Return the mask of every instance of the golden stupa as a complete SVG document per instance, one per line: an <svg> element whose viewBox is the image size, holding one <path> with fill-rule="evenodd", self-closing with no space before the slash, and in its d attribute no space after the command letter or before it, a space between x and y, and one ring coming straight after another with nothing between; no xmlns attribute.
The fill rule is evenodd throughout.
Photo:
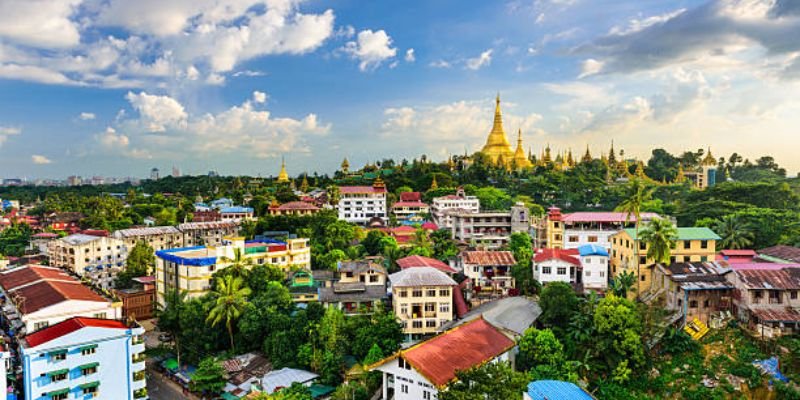
<svg viewBox="0 0 800 400"><path fill-rule="evenodd" d="M278 175L277 182L278 183L288 183L289 181L289 177L285 167L285 162L283 158L282 156L282 158L281 169Z"/></svg>
<svg viewBox="0 0 800 400"><path fill-rule="evenodd" d="M526 156L524 151L522 147L522 133L520 128L518 132L517 146L514 155L513 161L516 168L520 169L524 168L528 168L532 166L530 159Z"/></svg>
<svg viewBox="0 0 800 400"><path fill-rule="evenodd" d="M496 98L496 104L493 127L481 152L490 158L492 163L506 165L514 159L514 154L508 141L502 125L502 120L499 93Z"/></svg>

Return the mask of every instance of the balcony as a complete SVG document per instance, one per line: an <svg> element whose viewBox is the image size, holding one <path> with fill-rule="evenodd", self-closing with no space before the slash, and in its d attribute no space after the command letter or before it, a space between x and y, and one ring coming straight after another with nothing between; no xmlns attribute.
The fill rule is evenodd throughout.
<svg viewBox="0 0 800 400"><path fill-rule="evenodd" d="M146 375L144 371L138 371L133 373L133 380L134 382L141 381L145 380L146 376Z"/></svg>
<svg viewBox="0 0 800 400"><path fill-rule="evenodd" d="M145 400L149 397L148 396L146 388L142 388L140 389L134 390L134 398L138 400Z"/></svg>
<svg viewBox="0 0 800 400"><path fill-rule="evenodd" d="M146 363L142 362L137 362L132 364L132 371L135 372L144 371L146 368Z"/></svg>
<svg viewBox="0 0 800 400"><path fill-rule="evenodd" d="M131 351L133 354L137 354L142 353L145 351L145 345L142 341L142 343L134 344L131 347Z"/></svg>

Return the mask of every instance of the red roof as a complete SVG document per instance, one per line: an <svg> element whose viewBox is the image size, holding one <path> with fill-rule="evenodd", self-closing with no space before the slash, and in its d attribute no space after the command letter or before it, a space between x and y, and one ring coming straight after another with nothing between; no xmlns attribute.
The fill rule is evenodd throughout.
<svg viewBox="0 0 800 400"><path fill-rule="evenodd" d="M400 201L411 202L420 202L422 197L420 192L403 192L405 193L400 193Z"/></svg>
<svg viewBox="0 0 800 400"><path fill-rule="evenodd" d="M42 233L38 233L31 236L34 238L41 238L45 239L54 238L58 238L59 236L58 234L47 232L40 232Z"/></svg>
<svg viewBox="0 0 800 400"><path fill-rule="evenodd" d="M466 251L463 255L463 260L464 264L497 266L509 266L517 264L511 251Z"/></svg>
<svg viewBox="0 0 800 400"><path fill-rule="evenodd" d="M580 255L578 249L538 249L534 256L534 261L538 263L549 260L556 259L564 261L573 265L580 266L580 260L574 256Z"/></svg>
<svg viewBox="0 0 800 400"><path fill-rule="evenodd" d="M412 365L415 370L427 378L430 382L438 387L442 387L454 379L456 371L468 369L494 359L514 347L516 343L482 318L478 318L401 352L400 356Z"/></svg>
<svg viewBox="0 0 800 400"><path fill-rule="evenodd" d="M429 206L425 203L417 201L399 201L395 203L394 203L392 207L394 208L405 207L418 207L422 208L427 207Z"/></svg>
<svg viewBox="0 0 800 400"><path fill-rule="evenodd" d="M20 286L25 285L42 280L54 280L77 281L60 269L53 267L34 265L27 266L8 270L0 273L0 286L7 291L14 290Z"/></svg>
<svg viewBox="0 0 800 400"><path fill-rule="evenodd" d="M391 230L392 234L403 234L407 235L410 234L414 234L417 230L413 227L404 225L399 227L393 228Z"/></svg>
<svg viewBox="0 0 800 400"><path fill-rule="evenodd" d="M457 271L445 263L439 260L427 257L416 255L406 257L396 260L401 269L416 267L431 267L450 274L456 273Z"/></svg>
<svg viewBox="0 0 800 400"><path fill-rule="evenodd" d="M0 274L0 284L19 309L22 314L29 314L67 300L80 300L102 302L106 303L108 301L64 272L56 268L34 265L29 265Z"/></svg>
<svg viewBox="0 0 800 400"><path fill-rule="evenodd" d="M756 256L757 254L755 250L741 249L724 249L726 250L721 250L719 253L723 255L730 256Z"/></svg>
<svg viewBox="0 0 800 400"><path fill-rule="evenodd" d="M421 229L422 228L426 230L437 230L440 228L435 223L428 221L421 225Z"/></svg>
<svg viewBox="0 0 800 400"><path fill-rule="evenodd" d="M370 193L386 193L385 187L363 186L340 186L339 189L340 194L349 194Z"/></svg>
<svg viewBox="0 0 800 400"><path fill-rule="evenodd" d="M88 327L95 327L115 329L129 329L123 322L114 320L90 318L84 317L74 317L48 327L41 329L26 336L24 340L28 347L35 347L76 331Z"/></svg>
<svg viewBox="0 0 800 400"><path fill-rule="evenodd" d="M636 222L636 216L625 212L575 212L561 216L564 222L605 222L609 223L614 222ZM643 221L650 220L659 217L657 213L645 212L640 214Z"/></svg>

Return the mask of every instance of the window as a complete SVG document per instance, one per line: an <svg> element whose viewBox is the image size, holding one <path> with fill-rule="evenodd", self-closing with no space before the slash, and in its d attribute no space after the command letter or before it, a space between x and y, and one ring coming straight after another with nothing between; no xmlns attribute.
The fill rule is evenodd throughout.
<svg viewBox="0 0 800 400"><path fill-rule="evenodd" d="M690 308L697 308L697 301L695 300L690 300L689 305Z"/></svg>
<svg viewBox="0 0 800 400"><path fill-rule="evenodd" d="M689 241L683 241L683 248L686 249L690 249L691 245L691 242Z"/></svg>
<svg viewBox="0 0 800 400"><path fill-rule="evenodd" d="M450 296L450 292L449 289L440 289L439 292L439 296L442 297L448 297Z"/></svg>
<svg viewBox="0 0 800 400"><path fill-rule="evenodd" d="M422 321L416 320L412 322L412 327L415 329L421 329L422 327Z"/></svg>
<svg viewBox="0 0 800 400"><path fill-rule="evenodd" d="M575 243L579 241L579 237L575 235L572 235L568 236L568 241L571 243Z"/></svg>
<svg viewBox="0 0 800 400"><path fill-rule="evenodd" d="M91 387L87 387L82 389L82 393L85 395L92 395L93 398L96 393L97 393L98 389L98 387L97 386L93 386Z"/></svg>
<svg viewBox="0 0 800 400"><path fill-rule="evenodd" d="M596 243L598 241L598 237L593 235L592 236L588 236L588 242L592 243Z"/></svg>
<svg viewBox="0 0 800 400"><path fill-rule="evenodd" d="M67 379L67 373L64 369L64 372L60 371L57 373L50 375L51 377L51 382L55 382L62 381Z"/></svg>
<svg viewBox="0 0 800 400"><path fill-rule="evenodd" d="M400 290L399 293L399 297L407 297L407 290Z"/></svg>
<svg viewBox="0 0 800 400"><path fill-rule="evenodd" d="M423 293L422 289L413 289L412 293L412 297L422 297Z"/></svg>
<svg viewBox="0 0 800 400"><path fill-rule="evenodd" d="M435 303L426 303L425 306L425 312L434 312L435 310Z"/></svg>
<svg viewBox="0 0 800 400"><path fill-rule="evenodd" d="M430 289L428 290L427 291L427 297L435 297L436 295L436 290L434 289Z"/></svg>
<svg viewBox="0 0 800 400"><path fill-rule="evenodd" d="M436 320L426 320L426 328L435 328L436 326Z"/></svg>
<svg viewBox="0 0 800 400"><path fill-rule="evenodd" d="M50 398L52 400L67 400L68 398L68 393L59 393L57 394L51 395Z"/></svg>
<svg viewBox="0 0 800 400"><path fill-rule="evenodd" d="M591 272L587 270L585 270L584 272L585 277L589 277L591 276Z"/></svg>
<svg viewBox="0 0 800 400"><path fill-rule="evenodd" d="M647 262L646 256L640 256L639 259L639 264L646 264Z"/></svg>
<svg viewBox="0 0 800 400"><path fill-rule="evenodd" d="M676 262L676 258L675 256L671 256L670 259L670 264L674 264Z"/></svg>
<svg viewBox="0 0 800 400"><path fill-rule="evenodd" d="M372 283L378 282L379 280L379 276L377 275L370 275L369 280Z"/></svg>
<svg viewBox="0 0 800 400"><path fill-rule="evenodd" d="M708 261L708 257L706 256L701 256L700 261L702 262L706 262Z"/></svg>
<svg viewBox="0 0 800 400"><path fill-rule="evenodd" d="M60 351L51 353L50 354L51 361L58 361L65 360L66 358L67 352L65 349L64 351Z"/></svg>
<svg viewBox="0 0 800 400"><path fill-rule="evenodd" d="M545 274L551 274L551 267L547 266L544 266L542 269L542 273Z"/></svg>
<svg viewBox="0 0 800 400"><path fill-rule="evenodd" d="M602 277L600 278L605 277L605 271L600 271L599 276Z"/></svg>
<svg viewBox="0 0 800 400"><path fill-rule="evenodd" d="M50 324L46 321L44 322L36 322L34 325L34 331L35 331L39 330L48 326Z"/></svg>
<svg viewBox="0 0 800 400"><path fill-rule="evenodd" d="M450 311L450 304L448 303L440 303L439 308L439 312L442 313L449 313Z"/></svg>
<svg viewBox="0 0 800 400"><path fill-rule="evenodd" d="M214 272L215 270L216 265L215 267L215 265L211 265L208 267L208 271L210 272Z"/></svg>
<svg viewBox="0 0 800 400"><path fill-rule="evenodd" d="M408 306L406 304L402 304L400 308L400 314L403 315L407 315L408 313Z"/></svg>
<svg viewBox="0 0 800 400"><path fill-rule="evenodd" d="M557 275L566 275L566 267L558 267L557 270Z"/></svg>
<svg viewBox="0 0 800 400"><path fill-rule="evenodd" d="M793 300L798 298L798 292L796 290L792 290L791 292L790 290L790 298L793 299Z"/></svg>
<svg viewBox="0 0 800 400"><path fill-rule="evenodd" d="M703 307L705 308L709 308L710 304L709 300L707 298L705 301L704 299Z"/></svg>
<svg viewBox="0 0 800 400"><path fill-rule="evenodd" d="M646 242L639 242L639 249L642 250L646 250L647 246Z"/></svg>
<svg viewBox="0 0 800 400"><path fill-rule="evenodd" d="M641 275L640 277L640 281L644 282L646 280L646 276L645 275Z"/></svg>
<svg viewBox="0 0 800 400"><path fill-rule="evenodd" d="M98 313L92 316L95 318L100 319L106 319L106 313L102 312L100 313Z"/></svg>
<svg viewBox="0 0 800 400"><path fill-rule="evenodd" d="M431 400L431 393L427 391L423 391L423 400Z"/></svg>
<svg viewBox="0 0 800 400"><path fill-rule="evenodd" d="M84 356L85 356L97 353L96 352L96 346L88 346L86 347L81 349L81 355Z"/></svg>
<svg viewBox="0 0 800 400"><path fill-rule="evenodd" d="M90 367L82 368L81 371L83 376L89 375L93 374L97 372L97 367L95 366Z"/></svg>
<svg viewBox="0 0 800 400"><path fill-rule="evenodd" d="M401 384L401 393L407 394L409 390L408 387L409 386L405 384Z"/></svg>
<svg viewBox="0 0 800 400"><path fill-rule="evenodd" d="M707 249L708 247L708 241L706 240L702 240L701 243L701 248L703 249Z"/></svg>

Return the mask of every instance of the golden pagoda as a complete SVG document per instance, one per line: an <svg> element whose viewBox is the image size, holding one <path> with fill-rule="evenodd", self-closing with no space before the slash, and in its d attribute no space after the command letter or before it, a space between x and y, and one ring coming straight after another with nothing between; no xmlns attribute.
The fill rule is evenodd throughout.
<svg viewBox="0 0 800 400"><path fill-rule="evenodd" d="M432 181L430 186L430 190L434 190L438 189L438 185L435 174L433 176Z"/></svg>
<svg viewBox="0 0 800 400"><path fill-rule="evenodd" d="M710 148L709 148L707 153L701 163L702 166L715 166L717 165L717 161L713 156L711 152Z"/></svg>
<svg viewBox="0 0 800 400"><path fill-rule="evenodd" d="M568 152L566 159L566 164L571 168L575 166L575 162L573 157L571 149L569 149Z"/></svg>
<svg viewBox="0 0 800 400"><path fill-rule="evenodd" d="M288 183L289 181L289 177L285 167L285 162L283 156L282 158L281 168L279 174L278 173L277 183Z"/></svg>
<svg viewBox="0 0 800 400"><path fill-rule="evenodd" d="M613 166L616 165L616 157L614 149L614 144L612 139L611 146L608 156L608 163Z"/></svg>
<svg viewBox="0 0 800 400"><path fill-rule="evenodd" d="M588 163L592 162L593 159L590 152L588 144L587 144L585 153L583 156L581 161L584 163Z"/></svg>
<svg viewBox="0 0 800 400"><path fill-rule="evenodd" d="M644 171L644 166L642 161L638 161L636 169L635 172L635 176L641 179L648 179Z"/></svg>
<svg viewBox="0 0 800 400"><path fill-rule="evenodd" d="M496 100L496 105L493 126L485 145L481 151L484 154L495 164L505 164L509 162L514 158L514 154L508 141L502 125L502 118L500 106L500 98L498 93Z"/></svg>
<svg viewBox="0 0 800 400"><path fill-rule="evenodd" d="M341 171L346 174L347 172L348 174L349 170L350 165L348 159L345 157L341 164Z"/></svg>
<svg viewBox="0 0 800 400"><path fill-rule="evenodd" d="M549 144L550 143L548 143L545 149L545 151L543 157L543 163L547 165L550 164L551 164L552 160L551 155L551 150Z"/></svg>
<svg viewBox="0 0 800 400"><path fill-rule="evenodd" d="M674 182L677 183L682 183L686 181L686 177L681 163L679 166Z"/></svg>
<svg viewBox="0 0 800 400"><path fill-rule="evenodd" d="M522 136L521 129L519 129L518 132L517 146L515 152L513 160L516 167L518 169L528 168L532 166L532 164L528 157L526 156L522 146Z"/></svg>
<svg viewBox="0 0 800 400"><path fill-rule="evenodd" d="M306 193L307 193L309 188L309 184L307 179L307 175L306 173L303 177L302 184L301 182L300 188L301 192Z"/></svg>

